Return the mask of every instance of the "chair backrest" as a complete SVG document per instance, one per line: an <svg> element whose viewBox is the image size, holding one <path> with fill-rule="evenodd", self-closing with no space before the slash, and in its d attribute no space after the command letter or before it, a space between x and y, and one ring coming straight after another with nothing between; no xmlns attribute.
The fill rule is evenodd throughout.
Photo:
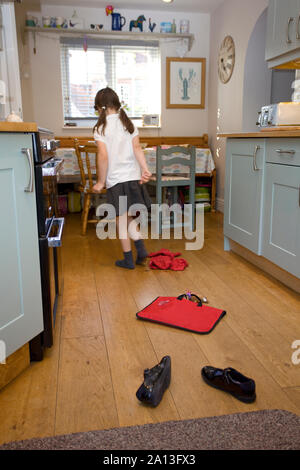
<svg viewBox="0 0 300 470"><path fill-rule="evenodd" d="M96 160L97 154L97 146L95 143L91 142L85 145L80 145L76 139L75 142L75 149L77 157L81 177L81 181L83 188L86 188L87 183L90 190L96 182L94 181L97 177L97 164ZM91 162L91 154L94 161ZM94 167L96 171L92 171Z"/></svg>
<svg viewBox="0 0 300 470"><path fill-rule="evenodd" d="M165 167L171 166L175 164L178 164L186 167L187 165L189 168L189 177L192 182L195 178L195 171L196 151L195 146L190 146L186 147L180 146L175 146L168 148L164 149L158 145L156 153L156 178L161 179L162 175L165 174ZM163 159L164 156L170 157L174 154L183 154L190 158L182 156L175 156L171 158Z"/></svg>

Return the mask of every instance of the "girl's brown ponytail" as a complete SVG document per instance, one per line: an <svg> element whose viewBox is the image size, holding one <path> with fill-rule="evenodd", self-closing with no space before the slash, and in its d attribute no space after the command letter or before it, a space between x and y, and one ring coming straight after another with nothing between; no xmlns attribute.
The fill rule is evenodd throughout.
<svg viewBox="0 0 300 470"><path fill-rule="evenodd" d="M95 130L99 131L99 127L102 126L101 134L104 135L105 128L107 123L106 116L106 111L105 107L102 107L101 110L98 120L96 124L93 129L93 132L95 132Z"/></svg>
<svg viewBox="0 0 300 470"><path fill-rule="evenodd" d="M120 117L120 119L123 125L127 131L131 134L134 132L134 126L132 122L129 118L126 113L122 107L121 106L119 111Z"/></svg>

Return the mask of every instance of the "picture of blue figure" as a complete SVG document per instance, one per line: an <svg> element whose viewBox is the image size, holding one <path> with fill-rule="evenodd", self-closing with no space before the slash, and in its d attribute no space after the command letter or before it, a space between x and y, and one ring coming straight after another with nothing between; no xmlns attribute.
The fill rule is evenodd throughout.
<svg viewBox="0 0 300 470"><path fill-rule="evenodd" d="M179 70L179 77L182 82L183 87L182 88L183 97L182 95L181 99L184 100L189 100L190 98L188 95L188 90L191 84L192 80L196 75L196 72L192 69L189 70L189 74L188 78L184 77L183 76L183 71L181 67Z"/></svg>

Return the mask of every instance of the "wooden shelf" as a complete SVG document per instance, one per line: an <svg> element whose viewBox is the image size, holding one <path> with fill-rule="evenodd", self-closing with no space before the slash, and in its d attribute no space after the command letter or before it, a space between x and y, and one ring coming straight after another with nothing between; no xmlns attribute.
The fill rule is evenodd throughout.
<svg viewBox="0 0 300 470"><path fill-rule="evenodd" d="M88 29L55 28L47 27L25 27L25 32L30 32L34 34L39 33L45 33L56 34L60 36L90 37L109 38L117 38L126 40L126 39L151 41L155 40L168 39L188 39L188 49L190 52L194 39L194 34L168 33L159 33L128 31L109 31L103 30L99 31L95 31Z"/></svg>

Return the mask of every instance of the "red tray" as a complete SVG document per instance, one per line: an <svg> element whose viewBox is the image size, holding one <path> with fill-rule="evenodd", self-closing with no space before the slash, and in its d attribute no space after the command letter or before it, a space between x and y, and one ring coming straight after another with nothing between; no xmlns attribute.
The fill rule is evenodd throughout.
<svg viewBox="0 0 300 470"><path fill-rule="evenodd" d="M201 334L207 334L211 332L222 318L226 315L226 311L205 305L199 306L195 302L185 299L180 300L176 297L157 297L152 303L136 314L138 319L144 320L169 326Z"/></svg>

